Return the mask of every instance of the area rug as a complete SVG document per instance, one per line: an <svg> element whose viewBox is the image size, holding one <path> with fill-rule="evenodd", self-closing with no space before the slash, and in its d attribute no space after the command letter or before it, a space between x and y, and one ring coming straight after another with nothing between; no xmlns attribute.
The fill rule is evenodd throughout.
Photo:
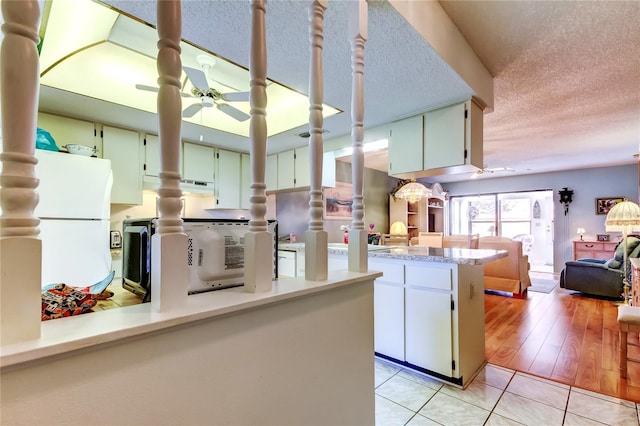
<svg viewBox="0 0 640 426"><path fill-rule="evenodd" d="M526 290L535 292L548 293L552 292L554 288L559 284L559 280L555 279L531 278L530 278L532 285Z"/></svg>

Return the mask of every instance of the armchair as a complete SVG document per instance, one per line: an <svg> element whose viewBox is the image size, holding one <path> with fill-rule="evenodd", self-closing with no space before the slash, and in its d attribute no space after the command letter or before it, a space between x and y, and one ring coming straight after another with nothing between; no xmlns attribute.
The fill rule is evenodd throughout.
<svg viewBox="0 0 640 426"><path fill-rule="evenodd" d="M560 280L560 287L570 290L579 291L586 294L620 299L623 292L624 258L624 244L619 243L615 250L614 257L608 260L592 259L579 259L575 261L569 261L565 263L565 268L561 271ZM626 241L627 253L627 258L640 257L640 238L633 236L629 236ZM632 269L628 267L629 273Z"/></svg>
<svg viewBox="0 0 640 426"><path fill-rule="evenodd" d="M508 256L488 263L484 265L484 270L485 290L491 290L512 293L515 298L521 298L525 296L527 289L531 284L528 272L529 266L528 256L522 254L522 242L503 237L486 236L479 238L478 249L504 250L508 251Z"/></svg>

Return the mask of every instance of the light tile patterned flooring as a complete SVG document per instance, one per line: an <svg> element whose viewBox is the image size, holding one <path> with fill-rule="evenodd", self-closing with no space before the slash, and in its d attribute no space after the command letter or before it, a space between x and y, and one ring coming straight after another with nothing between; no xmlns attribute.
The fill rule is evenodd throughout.
<svg viewBox="0 0 640 426"><path fill-rule="evenodd" d="M640 425L640 408L636 403L584 390L523 373L487 364L465 390L437 381L419 373L401 367L376 357L375 368L375 386L376 426L406 425L411 426L434 425L530 425L541 426L564 425Z"/></svg>

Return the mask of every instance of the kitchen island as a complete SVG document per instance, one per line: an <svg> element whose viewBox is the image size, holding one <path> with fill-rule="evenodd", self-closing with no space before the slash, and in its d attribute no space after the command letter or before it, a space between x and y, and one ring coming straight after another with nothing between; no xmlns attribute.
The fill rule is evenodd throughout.
<svg viewBox="0 0 640 426"><path fill-rule="evenodd" d="M507 256L507 252L502 250L453 249L418 246L369 246L368 259L370 271L380 271L384 275L374 281L374 345L376 355L450 383L464 388L484 365L484 264ZM329 269L346 267L347 249L346 244L329 244ZM297 256L304 256L304 244L279 244L279 251L295 252Z"/></svg>

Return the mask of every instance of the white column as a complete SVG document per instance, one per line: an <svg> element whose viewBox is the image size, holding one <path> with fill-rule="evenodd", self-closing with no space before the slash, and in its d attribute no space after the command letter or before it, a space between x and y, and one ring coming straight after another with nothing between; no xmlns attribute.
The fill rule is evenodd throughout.
<svg viewBox="0 0 640 426"><path fill-rule="evenodd" d="M323 25L324 13L327 7L327 0L314 0L310 6L309 12L310 28L310 44L311 54L309 78L310 111L309 115L310 153L310 214L309 229L305 235L305 279L315 281L326 280L328 275L328 234L323 228L322 215L323 211L322 192L323 142L322 130L323 124L323 64L322 60L323 44Z"/></svg>
<svg viewBox="0 0 640 426"><path fill-rule="evenodd" d="M363 193L363 165L364 161L363 146L363 138L364 132L363 128L364 114L363 88L364 47L367 36L367 4L365 0L357 0L350 3L349 18L349 34L352 49L352 144L353 148L352 161L353 207L351 228L349 232L348 262L349 270L353 272L366 272L368 268L367 238L368 232L364 227L363 218L364 214Z"/></svg>
<svg viewBox="0 0 640 426"><path fill-rule="evenodd" d="M250 151L252 178L250 204L250 230L245 235L245 290L249 292L260 292L272 290L273 250L273 235L268 231L265 217L266 211L266 190L265 177L267 132L266 115L267 98L266 91L266 75L267 69L265 20L266 6L266 0L251 0L251 14L250 83Z"/></svg>
<svg viewBox="0 0 640 426"><path fill-rule="evenodd" d="M35 175L36 158L34 154L36 133L39 86L39 61L36 47L39 41L38 30L40 11L38 1L3 1L1 5L4 22L2 28L4 35L1 47L1 75L3 152L0 156L2 171L0 175L0 204L2 208L0 219L0 344L10 344L39 338L41 321L41 269L42 243L39 237L39 219L33 214L39 198L36 192L39 181Z"/></svg>
<svg viewBox="0 0 640 426"><path fill-rule="evenodd" d="M181 0L166 0L157 2L158 34L159 38L157 62L159 91L157 100L158 112L161 168L158 206L159 216L157 232L151 239L151 258L152 264L151 281L151 299L152 309L157 312L178 309L186 304L188 287L187 252L187 237L183 230L183 222L180 216L182 207L179 166L180 162L182 107L180 91L182 66L180 57L181 17Z"/></svg>

